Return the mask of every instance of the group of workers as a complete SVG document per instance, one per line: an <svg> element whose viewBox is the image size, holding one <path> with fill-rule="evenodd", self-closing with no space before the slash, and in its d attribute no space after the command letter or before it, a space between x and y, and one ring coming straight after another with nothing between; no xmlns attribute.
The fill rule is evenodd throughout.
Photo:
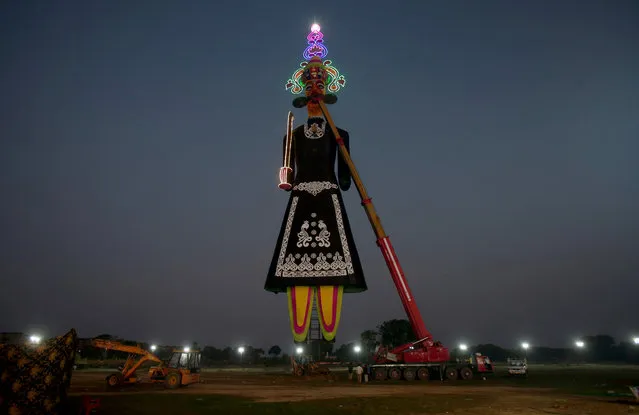
<svg viewBox="0 0 639 415"><path fill-rule="evenodd" d="M349 362L348 367L348 374L349 380L353 379L354 372L357 376L357 383L367 383L372 370L368 364L357 363L357 366L353 367L353 364Z"/></svg>

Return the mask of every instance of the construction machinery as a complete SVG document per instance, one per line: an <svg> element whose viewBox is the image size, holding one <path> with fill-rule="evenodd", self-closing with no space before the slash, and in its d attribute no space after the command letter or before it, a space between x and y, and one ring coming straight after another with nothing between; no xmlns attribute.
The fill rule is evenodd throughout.
<svg viewBox="0 0 639 415"><path fill-rule="evenodd" d="M175 350L167 361L163 361L153 353L139 346L126 345L117 341L98 339L90 339L90 345L97 348L124 352L129 353L126 362L118 368L118 372L109 374L106 378L107 387L117 387L122 385L139 383L141 379L136 374L137 370L146 362L155 362L160 364L149 369L150 381L154 383L164 383L165 387L172 389L194 383L200 383L200 351L191 351L187 348L181 351Z"/></svg>
<svg viewBox="0 0 639 415"><path fill-rule="evenodd" d="M417 306L389 237L385 232L373 205L372 200L367 193L343 140L327 109L324 95L310 98L319 105L335 137L340 155L348 166L355 185L360 196L362 203L377 239L377 243L381 250L386 263L388 267L413 331L418 340L389 349L380 346L375 356L375 364L370 366L374 372L373 378L378 380L391 379L399 379L412 380L417 379L426 380L437 374L440 379L452 381L459 379L471 379L475 373L485 374L493 372L493 366L489 358L477 353L467 361L451 361L450 351L439 342L434 341L432 335L427 329Z"/></svg>
<svg viewBox="0 0 639 415"><path fill-rule="evenodd" d="M168 360L163 361L161 365L149 368L149 375L151 382L158 383L164 383L165 387L171 389L175 389L181 386L187 386L191 384L200 382L200 370L201 354L199 350L192 350L188 347L181 350L174 349L171 356Z"/></svg>
<svg viewBox="0 0 639 415"><path fill-rule="evenodd" d="M527 359L513 358L507 358L507 368L509 376L519 376L528 377L528 368Z"/></svg>
<svg viewBox="0 0 639 415"><path fill-rule="evenodd" d="M296 376L330 376L330 368L324 367L319 363L314 361L311 355L298 355L296 356L291 356L292 373Z"/></svg>
<svg viewBox="0 0 639 415"><path fill-rule="evenodd" d="M142 364L150 361L159 363L163 362L159 358L152 353L138 346L126 345L116 341L101 339L90 339L90 345L100 349L118 351L128 353L128 357L124 365L120 366L118 372L110 374L106 376L106 383L108 387L117 387L126 384L134 384L140 381L136 373Z"/></svg>

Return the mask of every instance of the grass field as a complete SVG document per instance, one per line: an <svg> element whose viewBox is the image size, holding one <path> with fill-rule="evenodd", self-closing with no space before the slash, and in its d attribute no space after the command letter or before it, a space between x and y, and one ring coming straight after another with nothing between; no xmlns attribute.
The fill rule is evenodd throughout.
<svg viewBox="0 0 639 415"><path fill-rule="evenodd" d="M159 386L141 383L114 391L106 391L104 384L105 372L75 372L70 393L75 412L84 394L101 399L100 414L178 414L191 415L216 413L223 414L357 414L374 415L461 414L509 415L522 414L562 414L569 415L639 413L639 405L630 394L627 385L639 385L639 366L600 366L532 366L529 378L512 378L499 374L486 380L460 381L452 384L437 381L423 382L388 381L357 384L348 381L345 373L338 373L336 379L329 381L323 378L297 379L286 373L230 371L208 371L203 374L204 383L190 386L176 391L167 391Z"/></svg>

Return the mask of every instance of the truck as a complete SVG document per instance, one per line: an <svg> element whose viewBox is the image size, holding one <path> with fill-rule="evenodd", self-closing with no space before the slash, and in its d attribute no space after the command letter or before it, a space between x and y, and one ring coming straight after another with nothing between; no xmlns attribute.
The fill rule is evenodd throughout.
<svg viewBox="0 0 639 415"><path fill-rule="evenodd" d="M515 358L507 358L507 368L509 376L520 376L527 377L528 373L528 368L527 359Z"/></svg>
<svg viewBox="0 0 639 415"><path fill-rule="evenodd" d="M340 134L331 117L323 97L311 97L320 107L335 137L339 152L348 167L366 213L377 239L376 242L382 253L417 341L404 344L393 348L379 347L374 358L375 364L370 366L374 373L373 378L377 380L391 379L424 380L437 377L442 380L454 381L458 379L470 380L476 374L484 375L494 372L493 364L487 356L477 353L464 360L451 359L449 351L441 342L435 341L425 325L389 237L385 232L375 209Z"/></svg>
<svg viewBox="0 0 639 415"><path fill-rule="evenodd" d="M464 380L470 380L477 375L484 377L495 372L490 358L479 353L472 354L464 359L451 359L447 348L435 342L431 345L429 340L422 340L397 347L389 351L382 347L378 351L374 356L375 364L370 365L375 380L405 380L409 381L418 380L426 381L432 379L455 381L459 379Z"/></svg>

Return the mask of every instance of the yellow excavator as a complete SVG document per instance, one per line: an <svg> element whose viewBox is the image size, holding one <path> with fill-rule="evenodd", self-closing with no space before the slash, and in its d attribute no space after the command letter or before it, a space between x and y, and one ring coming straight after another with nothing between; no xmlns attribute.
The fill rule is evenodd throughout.
<svg viewBox="0 0 639 415"><path fill-rule="evenodd" d="M97 348L124 352L128 353L128 357L124 365L120 367L118 372L110 374L106 377L106 385L112 388L127 384L134 384L140 381L136 373L143 363L150 362L160 363L158 366L154 366L149 369L149 378L152 383L164 383L165 387L172 389L200 382L200 362L201 354L199 350L191 350L187 348L180 350L174 350L171 356L167 361L163 361L152 353L138 346L126 345L116 341L100 339L91 339L90 345Z"/></svg>
<svg viewBox="0 0 639 415"><path fill-rule="evenodd" d="M329 368L320 366L321 365L313 360L312 356L308 355L299 355L295 356L291 356L291 361L292 371L293 375L298 376L330 376L331 373Z"/></svg>
<svg viewBox="0 0 639 415"><path fill-rule="evenodd" d="M166 388L175 389L181 386L187 386L191 384L200 382L200 372L201 352L198 350L190 350L188 347L181 350L175 348L169 360L163 361L161 365L149 368L149 375L151 382L158 383L163 382Z"/></svg>

